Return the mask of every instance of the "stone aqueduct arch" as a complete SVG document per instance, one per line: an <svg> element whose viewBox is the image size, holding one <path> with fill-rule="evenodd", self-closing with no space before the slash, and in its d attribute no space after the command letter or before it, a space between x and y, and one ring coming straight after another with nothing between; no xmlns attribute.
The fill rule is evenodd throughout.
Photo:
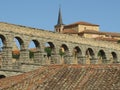
<svg viewBox="0 0 120 90"><path fill-rule="evenodd" d="M120 46L116 44L112 44L109 42L97 41L90 39L81 38L76 36L72 36L63 34L56 33L42 30L37 30L34 28L25 27L17 25L14 25L6 23L0 23L0 38L2 39L3 45L3 51L2 67L5 68L12 68L12 51L13 41L15 37L19 42L20 44L20 61L25 63L28 62L29 62L29 53L28 48L30 41L33 41L35 44L37 51L34 53L35 55L34 59L36 63L40 63L45 64L44 58L45 50L44 52L45 44L46 43L48 43L53 50L53 56L52 54L53 59L57 60L56 63L60 65L61 61L57 59L60 59L59 51L60 47L63 47L65 51L66 54L65 55L66 64L76 64L74 63L86 64L86 58L88 58L90 59L89 63L94 64L103 63L120 62ZM75 51L75 52L72 51L76 50ZM78 61L75 61L76 60ZM114 61L111 61L112 60Z"/></svg>

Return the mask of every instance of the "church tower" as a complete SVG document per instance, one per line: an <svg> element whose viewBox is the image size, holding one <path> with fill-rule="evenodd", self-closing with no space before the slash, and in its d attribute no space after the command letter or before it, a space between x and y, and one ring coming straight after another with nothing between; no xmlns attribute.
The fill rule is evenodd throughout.
<svg viewBox="0 0 120 90"><path fill-rule="evenodd" d="M57 32L62 33L64 26L62 19L61 10L61 8L59 8L58 17L57 25L55 25L55 32Z"/></svg>

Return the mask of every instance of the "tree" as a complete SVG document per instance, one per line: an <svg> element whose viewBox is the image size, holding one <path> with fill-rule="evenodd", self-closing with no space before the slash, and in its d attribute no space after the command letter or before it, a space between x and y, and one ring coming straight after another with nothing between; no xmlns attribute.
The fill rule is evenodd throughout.
<svg viewBox="0 0 120 90"><path fill-rule="evenodd" d="M120 40L118 40L117 43L120 44Z"/></svg>
<svg viewBox="0 0 120 90"><path fill-rule="evenodd" d="M12 58L19 59L20 53L21 52L17 50L13 50L15 51L12 51Z"/></svg>
<svg viewBox="0 0 120 90"><path fill-rule="evenodd" d="M47 54L48 59L51 55L52 51L53 50L49 47L45 47L45 51Z"/></svg>
<svg viewBox="0 0 120 90"><path fill-rule="evenodd" d="M29 52L29 58L34 58L34 52L30 51Z"/></svg>
<svg viewBox="0 0 120 90"><path fill-rule="evenodd" d="M62 48L60 48L59 53L61 57L64 55L65 55L64 49Z"/></svg>

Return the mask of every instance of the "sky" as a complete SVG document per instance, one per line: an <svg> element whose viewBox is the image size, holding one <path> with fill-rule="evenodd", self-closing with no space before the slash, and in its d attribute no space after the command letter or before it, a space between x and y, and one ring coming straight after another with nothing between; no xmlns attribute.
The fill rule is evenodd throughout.
<svg viewBox="0 0 120 90"><path fill-rule="evenodd" d="M0 22L4 22L21 25L31 27L47 30L54 31L54 25L58 24L57 23L58 13L59 7L61 7L63 22L65 24L69 24L80 21L83 21L91 23L100 25L100 31L109 32L118 32L120 33L119 27L120 25L120 0L0 0Z"/></svg>

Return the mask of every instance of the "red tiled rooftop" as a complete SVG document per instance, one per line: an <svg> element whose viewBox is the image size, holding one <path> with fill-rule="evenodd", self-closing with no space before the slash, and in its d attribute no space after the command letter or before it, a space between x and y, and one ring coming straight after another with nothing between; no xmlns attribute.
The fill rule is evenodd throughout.
<svg viewBox="0 0 120 90"><path fill-rule="evenodd" d="M119 39L109 38L104 38L98 37L94 39L98 40L107 41L117 42L118 40Z"/></svg>
<svg viewBox="0 0 120 90"><path fill-rule="evenodd" d="M32 89L37 90L120 90L120 64L115 64L109 65L110 64L106 65L56 65L44 66L39 69L29 72L19 75L11 77L8 77L0 80L0 89L3 90L34 90Z"/></svg>
<svg viewBox="0 0 120 90"><path fill-rule="evenodd" d="M92 30L85 30L81 32L79 32L80 34L85 33L95 34L104 35L115 37L120 37L120 33L110 32L104 32Z"/></svg>
<svg viewBox="0 0 120 90"><path fill-rule="evenodd" d="M72 26L77 25L81 25L94 26L98 26L100 25L94 24L87 22L79 21L81 22L77 22L70 24L64 26Z"/></svg>
<svg viewBox="0 0 120 90"><path fill-rule="evenodd" d="M69 29L65 30L67 29L63 30L63 32L61 33L66 34L77 34L79 33L75 30L70 29L68 30Z"/></svg>
<svg viewBox="0 0 120 90"><path fill-rule="evenodd" d="M107 35L109 35L115 37L120 37L120 33L110 32L102 32L105 33Z"/></svg>

